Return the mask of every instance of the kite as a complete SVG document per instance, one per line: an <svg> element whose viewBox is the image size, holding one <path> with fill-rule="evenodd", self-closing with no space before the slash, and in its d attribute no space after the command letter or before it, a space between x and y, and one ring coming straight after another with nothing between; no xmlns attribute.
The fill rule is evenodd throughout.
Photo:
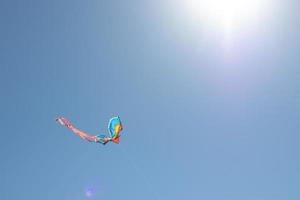
<svg viewBox="0 0 300 200"><path fill-rule="evenodd" d="M117 144L119 143L120 132L121 132L123 128L122 125L121 121L119 117L114 117L110 119L108 126L109 136L107 136L103 134L95 136L92 136L85 133L79 130L72 125L66 118L62 117L58 117L57 119L56 117L56 122L63 126L65 126L70 130L81 137L81 138L85 140L85 141L92 142L100 143L104 145L108 142L113 142Z"/></svg>

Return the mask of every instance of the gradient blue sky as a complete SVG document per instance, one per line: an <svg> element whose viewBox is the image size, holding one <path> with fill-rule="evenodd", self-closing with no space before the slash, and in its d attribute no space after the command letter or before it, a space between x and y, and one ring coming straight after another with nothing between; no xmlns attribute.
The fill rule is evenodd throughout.
<svg viewBox="0 0 300 200"><path fill-rule="evenodd" d="M2 0L0 4L1 40L0 52L1 122L0 156L0 199L5 200L84 200L90 198L84 195L87 188L92 188L94 194L90 199L166 200L299 200L300 168L299 149L300 89L300 26L299 1L273 1L277 6L271 10L267 18L261 18L259 25L245 26L233 34L231 41L226 43L220 31L214 31L188 20L184 13L169 0L116 0L104 1L62 0L40 1ZM54 118L59 115L67 117L74 125L91 134L96 134L106 131L109 118L119 114L124 124L123 136L119 145L109 144L105 146L85 142L54 122Z"/></svg>

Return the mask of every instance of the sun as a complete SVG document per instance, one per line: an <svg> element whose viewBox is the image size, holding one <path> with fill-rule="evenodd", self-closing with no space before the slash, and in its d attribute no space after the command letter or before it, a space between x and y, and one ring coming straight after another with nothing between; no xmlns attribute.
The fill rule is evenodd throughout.
<svg viewBox="0 0 300 200"><path fill-rule="evenodd" d="M242 28L252 23L257 22L262 19L267 5L267 0L185 0L184 2L186 10L191 19L200 23L229 33L233 32L234 30Z"/></svg>

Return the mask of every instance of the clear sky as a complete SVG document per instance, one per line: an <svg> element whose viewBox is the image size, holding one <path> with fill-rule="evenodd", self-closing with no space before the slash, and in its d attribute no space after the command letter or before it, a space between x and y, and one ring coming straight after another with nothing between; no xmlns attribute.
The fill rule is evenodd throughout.
<svg viewBox="0 0 300 200"><path fill-rule="evenodd" d="M107 1L85 0L53 0L49 1L33 0L1 0L0 5L0 86L1 90L0 107L1 130L0 149L0 200L84 200L88 199L107 200L202 200L299 200L300 168L299 149L300 91L300 26L299 1L271 1L254 20L246 20L239 16L230 17L221 23L221 16L191 17L182 0L111 0ZM77 127L93 135L106 132L109 118L116 115L121 117L124 127L119 145L111 144L105 145L88 143L54 122L55 116L65 116Z"/></svg>

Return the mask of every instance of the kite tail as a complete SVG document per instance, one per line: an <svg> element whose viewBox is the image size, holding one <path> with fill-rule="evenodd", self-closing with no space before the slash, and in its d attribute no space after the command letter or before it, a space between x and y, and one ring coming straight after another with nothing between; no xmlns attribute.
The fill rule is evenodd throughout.
<svg viewBox="0 0 300 200"><path fill-rule="evenodd" d="M71 124L66 118L62 117L58 117L57 119L56 117L56 122L63 126L65 126L70 129L72 125Z"/></svg>

